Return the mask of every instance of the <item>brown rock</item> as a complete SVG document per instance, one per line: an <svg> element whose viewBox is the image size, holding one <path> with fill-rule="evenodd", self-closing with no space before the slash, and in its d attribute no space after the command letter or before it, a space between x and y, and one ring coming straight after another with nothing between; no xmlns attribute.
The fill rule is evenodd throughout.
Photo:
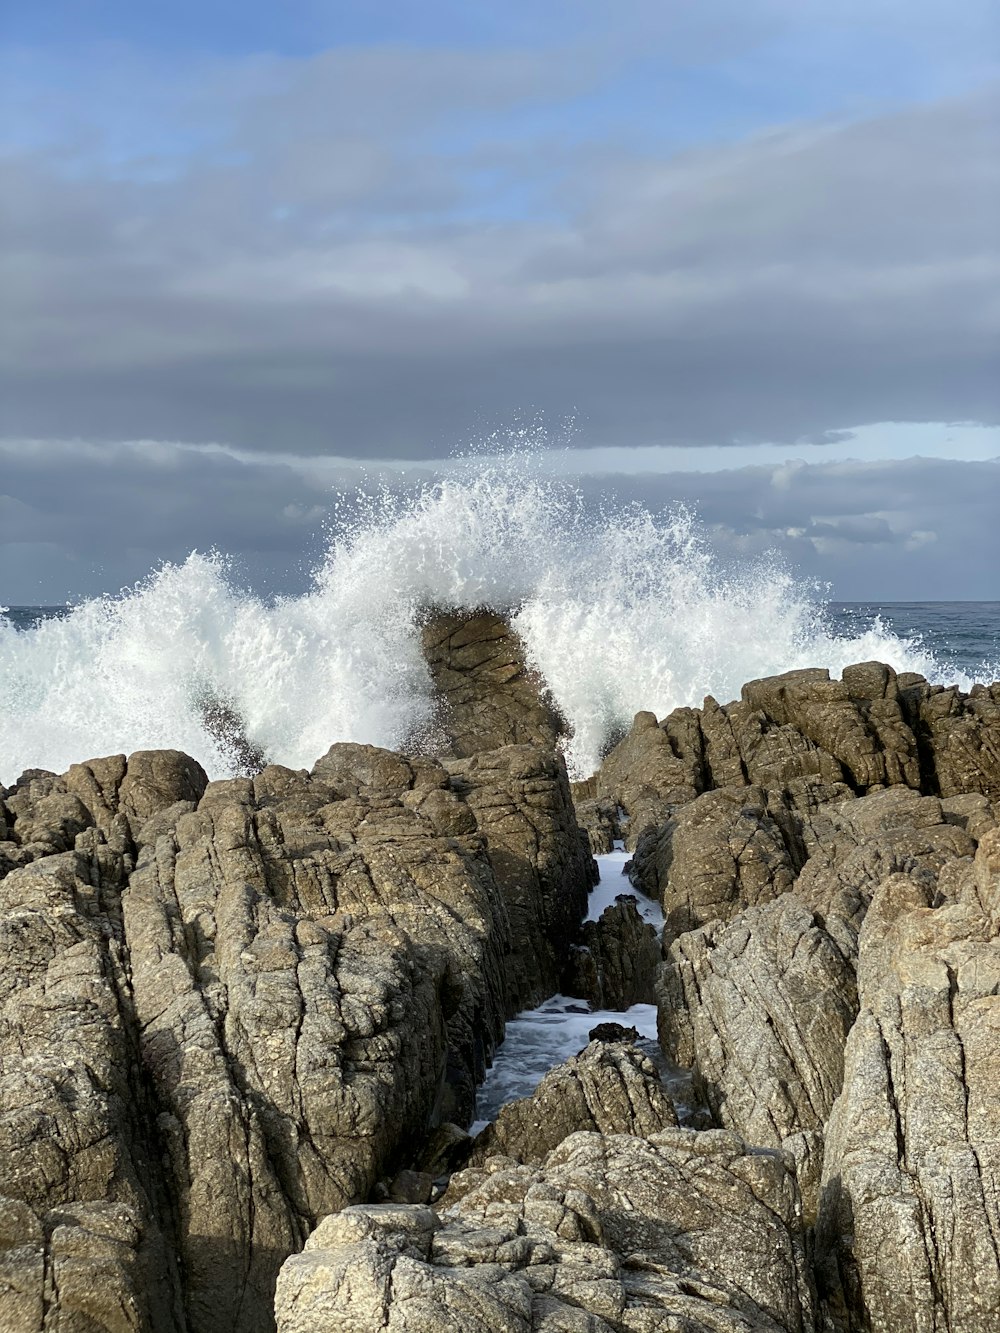
<svg viewBox="0 0 1000 1333"><path fill-rule="evenodd" d="M630 1041L593 1039L581 1053L550 1071L530 1097L505 1104L495 1121L481 1132L476 1139L469 1165L480 1166L490 1157L501 1156L524 1162L541 1162L548 1153L571 1134L584 1130L607 1134L633 1134L645 1138L677 1123L676 1112L653 1063Z"/></svg>
<svg viewBox="0 0 1000 1333"><path fill-rule="evenodd" d="M537 1166L518 1165L500 1157L454 1178L441 1216L426 1208L353 1208L326 1220L282 1270L275 1302L279 1333L360 1333L385 1328L403 1333L554 1333L565 1331L653 1333L670 1327L696 1333L806 1333L814 1328L813 1301L795 1182L780 1154L752 1154L730 1134L670 1129L645 1140L627 1135L574 1134Z"/></svg>
<svg viewBox="0 0 1000 1333"><path fill-rule="evenodd" d="M438 614L429 619L422 632L422 648L441 702L431 742L436 752L461 758L509 745L535 745L553 750L565 727L540 677L528 667L522 643L504 618L485 610L466 614Z"/></svg>
<svg viewBox="0 0 1000 1333"><path fill-rule="evenodd" d="M859 976L861 1011L847 1043L844 1089L829 1121L819 1238L830 1327L857 1329L945 1328L980 1333L995 1329L1000 1305L1000 1146L1000 949L993 910L1000 897L1000 836L988 832L968 872L960 901L931 908L928 886L904 874L891 875L878 889L861 932Z"/></svg>
<svg viewBox="0 0 1000 1333"><path fill-rule="evenodd" d="M633 879L643 892L662 901L666 922L664 937L666 941L715 919L727 920L748 906L775 898L792 887L797 867L780 827L769 813L766 794L758 787L731 787L703 794L679 809L661 828L643 835L633 861Z"/></svg>

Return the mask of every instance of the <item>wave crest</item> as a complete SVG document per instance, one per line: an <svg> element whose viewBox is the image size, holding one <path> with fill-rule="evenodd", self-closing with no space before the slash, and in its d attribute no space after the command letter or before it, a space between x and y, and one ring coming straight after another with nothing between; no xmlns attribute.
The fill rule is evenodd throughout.
<svg viewBox="0 0 1000 1333"><path fill-rule="evenodd" d="M858 635L838 635L828 625L822 601L774 558L732 572L721 568L693 514L682 508L660 513L608 503L596 514L574 487L533 474L523 458L424 486L406 498L384 490L340 497L334 535L306 593L268 603L239 589L223 556L194 553L182 565L167 565L121 596L84 602L66 616L20 632L0 618L0 781L11 782L25 766L62 770L86 756L172 746L196 756L213 777L230 775L255 752L294 768L311 765L334 741L349 740L399 747L431 724L435 702L418 636L426 611L489 608L508 615L571 728L566 757L575 777L594 770L607 741L643 707L662 716L680 704L698 705L708 692L727 702L747 679L804 666L825 666L837 675L848 662L877 658L932 677L940 667L920 642L895 636L877 620Z"/></svg>

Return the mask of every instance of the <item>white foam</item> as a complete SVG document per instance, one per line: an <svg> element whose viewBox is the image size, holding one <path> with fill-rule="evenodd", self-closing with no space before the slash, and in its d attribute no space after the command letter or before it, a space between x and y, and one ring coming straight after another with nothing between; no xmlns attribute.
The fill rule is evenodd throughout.
<svg viewBox="0 0 1000 1333"><path fill-rule="evenodd" d="M626 864L631 860L632 854L620 849L595 857L600 875L599 883L591 890L588 900L588 921L597 921L605 910L614 903L617 897L624 895L631 897L635 901L640 917L660 932L665 924L661 905L635 888L625 876L624 871Z"/></svg>
<svg viewBox="0 0 1000 1333"><path fill-rule="evenodd" d="M19 632L0 617L0 781L11 783L25 766L60 770L83 758L150 747L175 747L192 753L214 777L233 772L233 758L204 725L200 705L210 696L239 714L248 736L274 760L293 767L309 766L335 741L352 740L399 747L432 718L432 691L419 646L419 616L429 607L460 609L488 605L509 613L573 730L566 757L575 777L595 770L607 739L642 707L663 716L678 704L700 704L706 692L729 701L747 679L801 666L825 666L837 673L850 661L879 658L899 668L940 675L930 653L875 624L861 635L837 638L824 624L821 606L778 565L763 563L733 575L721 572L687 512L654 515L634 507L593 516L573 487L536 475L520 460L428 486L404 501L377 494L339 532L306 594L268 604L237 589L223 558L194 553L183 565L164 567L121 597L87 602L65 617Z"/></svg>
<svg viewBox="0 0 1000 1333"><path fill-rule="evenodd" d="M529 1096L549 1070L572 1057L587 1045L589 1031L602 1022L616 1022L636 1028L642 1038L655 1042L657 1035L656 1006L636 1004L626 1011L589 1010L586 1001L556 994L536 1009L524 1011L507 1023L505 1039L477 1093L477 1120L469 1129L474 1135L495 1118L500 1108L509 1101Z"/></svg>

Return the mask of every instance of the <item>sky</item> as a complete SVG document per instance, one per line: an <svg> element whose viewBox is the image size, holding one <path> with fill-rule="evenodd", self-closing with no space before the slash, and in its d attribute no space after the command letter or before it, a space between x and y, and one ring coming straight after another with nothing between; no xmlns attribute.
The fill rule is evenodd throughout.
<svg viewBox="0 0 1000 1333"><path fill-rule="evenodd" d="M1000 598L1000 16L993 0L703 0L506 0L217 2L15 1L0 20L0 603L44 603L113 591L195 548L229 551L249 581L271 593L299 588L323 544L334 492L377 474L402 487L440 472L457 451L498 449L527 438L589 496L694 505L721 555L732 562L774 550L841 599Z"/></svg>

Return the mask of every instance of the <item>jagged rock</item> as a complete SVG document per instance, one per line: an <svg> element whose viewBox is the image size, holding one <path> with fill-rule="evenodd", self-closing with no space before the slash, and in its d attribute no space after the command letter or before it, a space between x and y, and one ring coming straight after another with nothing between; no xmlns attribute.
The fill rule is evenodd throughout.
<svg viewBox="0 0 1000 1333"><path fill-rule="evenodd" d="M632 1134L645 1138L677 1123L676 1113L655 1066L636 1046L625 1041L596 1040L573 1058L548 1072L531 1096L504 1105L495 1121L477 1136L469 1165L481 1166L489 1156L504 1156L520 1162L539 1162L570 1134L584 1130L607 1134Z"/></svg>
<svg viewBox="0 0 1000 1333"><path fill-rule="evenodd" d="M911 686L903 695L903 703L915 728L927 771L926 788L944 797L979 792L995 801L1000 801L1000 683L974 686L967 697L955 687L945 688L923 684Z"/></svg>
<svg viewBox="0 0 1000 1333"><path fill-rule="evenodd" d="M796 894L820 917L846 957L856 958L858 934L873 893L883 880L897 871L912 874L934 889L944 867L954 860L974 854L976 843L959 814L947 814L938 798L922 796L898 786L856 800L834 803L826 809L827 826L824 835L805 864L795 886ZM990 822L984 809L978 805L980 827L985 828Z"/></svg>
<svg viewBox="0 0 1000 1333"><path fill-rule="evenodd" d="M52 1281L50 1264L79 1251L69 1230L71 1214L128 1218L131 1252L120 1260L130 1274L130 1288L152 1293L170 1310L180 1298L177 1266L154 1210L162 1199L157 1168L157 1145L146 1136L155 1119L139 1069L137 1027L128 1000L128 980L118 899L121 867L113 852L97 847L91 860L76 852L46 857L11 872L0 881L0 1195L9 1198L5 1216L37 1219L18 1236L16 1230L4 1264L15 1263L22 1275L12 1289L36 1290L27 1274L42 1267L36 1296ZM17 1300L0 1285L0 1327L14 1327L27 1298L23 1290ZM172 1327L153 1311L145 1328ZM114 1306L115 1283L109 1276L107 1300ZM102 1271L112 1261L104 1256L94 1271ZM74 1306L68 1299L67 1321Z"/></svg>
<svg viewBox="0 0 1000 1333"><path fill-rule="evenodd" d="M795 1161L807 1221L815 1219L823 1157L823 1126L842 1085L844 1045L858 1007L853 959L844 956L822 925L793 893L747 910L724 926L720 921L680 936L673 944L659 980L659 1025L662 1048L678 1065L696 1068L698 1088L717 1122L755 1144L784 1149Z"/></svg>
<svg viewBox="0 0 1000 1333"><path fill-rule="evenodd" d="M574 782L571 786L578 825L587 832L591 852L596 856L610 853L614 848L614 843L621 835L618 807L607 799L586 797L583 793L588 789L586 783Z"/></svg>
<svg viewBox="0 0 1000 1333"><path fill-rule="evenodd" d="M633 1026L628 1027L617 1022L607 1021L598 1024L588 1032L588 1042L622 1042L633 1043L639 1040L639 1033L637 1028Z"/></svg>
<svg viewBox="0 0 1000 1333"><path fill-rule="evenodd" d="M823 1154L823 1126L842 1084L843 1048L857 1010L855 971L858 935L874 891L889 874L905 869L936 894L946 867L965 866L976 845L965 824L986 831L993 823L988 803L981 796L957 798L959 805L948 812L941 801L898 787L860 798L834 801L812 813L807 840L814 850L789 893L743 911L725 924L718 920L675 939L658 983L660 1038L667 1056L696 1071L698 1086L716 1121L758 1144L784 1147L795 1158L807 1216L815 1216Z"/></svg>
<svg viewBox="0 0 1000 1333"><path fill-rule="evenodd" d="M434 728L437 753L461 757L510 745L535 745L552 750L566 729L540 677L527 666L523 645L506 620L486 610L473 613L434 615L422 630L422 648L441 702Z"/></svg>
<svg viewBox="0 0 1000 1333"><path fill-rule="evenodd" d="M597 867L590 854L587 838L576 822L563 758L529 746L512 746L446 764L451 789L466 803L487 843L489 859L509 912L513 950L507 969L518 1009L530 1007L557 990L569 960L571 944L586 913L587 890L597 882Z"/></svg>
<svg viewBox="0 0 1000 1333"><path fill-rule="evenodd" d="M821 755L833 760L839 771L815 771L828 780L847 779L856 790L867 790L874 786L902 783L919 789L920 773L916 739L905 721L899 702L895 671L881 663L866 663L846 668L841 681L831 681L826 670L799 670L745 684L740 695L749 712L739 718L745 727L758 714L768 726L789 727L813 744ZM764 779L754 773L747 742L740 734L740 723L733 722L751 781Z"/></svg>
<svg viewBox="0 0 1000 1333"><path fill-rule="evenodd" d="M620 896L605 909L598 921L586 921L580 932L580 944L572 955L567 993L585 998L594 1008L625 1010L638 1003L655 1004L655 975L663 956L657 933L640 915L635 898L628 894Z"/></svg>
<svg viewBox="0 0 1000 1333"><path fill-rule="evenodd" d="M1000 832L986 833L956 900L932 908L930 886L907 874L893 874L878 888L860 935L859 989L861 1009L847 1044L844 1089L829 1121L819 1240L831 1327L854 1330L944 1328L980 1333L995 1329L1000 1308L1000 1138Z"/></svg>
<svg viewBox="0 0 1000 1333"><path fill-rule="evenodd" d="M792 887L797 869L781 829L769 812L766 793L755 787L731 787L705 793L681 808L660 828L641 837L632 865L633 880L644 893L663 902L666 940L716 919L727 920L748 906L775 898Z"/></svg>
<svg viewBox="0 0 1000 1333"><path fill-rule="evenodd" d="M705 787L703 743L696 710L678 709L660 724L652 712L638 712L628 733L605 758L598 772L585 782L574 784L574 794L579 803L594 803L592 816L608 827L613 838L623 838L628 848L633 849L643 832L664 822L674 807L689 801Z"/></svg>
<svg viewBox="0 0 1000 1333"><path fill-rule="evenodd" d="M604 851L605 828L635 849L644 830L665 823L675 807L706 791L742 784L778 791L805 778L828 786L844 782L859 796L886 786L901 785L926 794L948 796L978 792L993 800L1000 800L1000 684L974 687L967 696L953 687L932 686L912 673L900 677L884 663L868 662L846 667L839 682L822 669L800 670L746 683L739 701L721 706L709 695L701 709L678 709L659 722L648 712L638 714L628 735L610 752L597 774L574 786L574 796L585 808L596 801L602 813L592 808L585 819Z"/></svg>
<svg viewBox="0 0 1000 1333"><path fill-rule="evenodd" d="M62 776L35 770L26 772L4 798L4 812L0 819L0 873L42 857L73 850L77 836L92 828L98 830L104 843L116 851L131 855L139 831L153 816L178 803L194 804L203 793L208 780L200 765L176 750L136 751L127 762L122 754L74 765Z"/></svg>
<svg viewBox="0 0 1000 1333"><path fill-rule="evenodd" d="M523 988L547 984L528 975L528 960L548 949L553 963L583 914L592 864L574 820L562 765L522 748L467 773L365 747L335 747L310 774L271 766L254 777L209 784L185 756L166 754L92 761L59 778L35 775L3 799L11 845L30 859L0 879L0 1192L28 1208L38 1223L27 1243L9 1246L0 1271L18 1270L0 1303L0 1328L12 1322L2 1301L33 1302L38 1264L48 1284L64 1250L68 1286L106 1281L109 1302L121 1293L121 1327L168 1333L263 1332L273 1327L273 1285L279 1265L321 1216L359 1199L416 1153L428 1125L471 1115L476 1082ZM538 939L514 953L504 891L515 905L539 894ZM131 1241L102 1231L91 1210L113 1206L131 1219ZM61 1296L47 1292L50 1309L61 1312ZM78 1318L67 1294L64 1321ZM508 982L511 960L525 975Z"/></svg>
<svg viewBox="0 0 1000 1333"><path fill-rule="evenodd" d="M4 1333L39 1333L50 1328L75 1332L98 1330L119 1333L180 1327L181 1311L163 1300L165 1293L149 1289L144 1282L139 1254L142 1243L141 1223L133 1211L121 1205L106 1203L72 1205L51 1211L40 1218L21 1201L0 1199L0 1320Z"/></svg>
<svg viewBox="0 0 1000 1333"><path fill-rule="evenodd" d="M807 1333L814 1328L813 1299L794 1177L780 1154L751 1154L733 1135L670 1130L646 1140L626 1135L574 1134L551 1153L541 1167L517 1165L502 1157L453 1178L441 1215L428 1208L355 1207L325 1221L281 1271L276 1302L279 1333L365 1333L383 1328L408 1333L648 1333L671 1328L692 1333Z"/></svg>

